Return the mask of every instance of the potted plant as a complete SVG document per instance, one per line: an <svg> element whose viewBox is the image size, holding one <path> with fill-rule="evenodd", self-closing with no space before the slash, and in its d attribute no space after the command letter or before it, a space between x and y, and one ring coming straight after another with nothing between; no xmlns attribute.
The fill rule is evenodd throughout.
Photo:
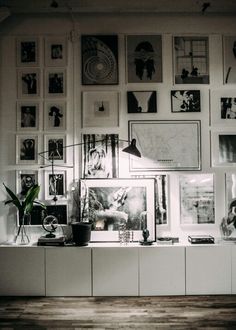
<svg viewBox="0 0 236 330"><path fill-rule="evenodd" d="M30 223L30 217L34 204L36 204L40 206L44 209L46 209L46 206L42 203L35 200L39 197L38 196L40 190L40 186L38 185L34 185L28 190L24 199L20 200L16 194L9 188L3 183L4 186L7 192L10 197L10 199L4 202L6 206L7 205L11 203L15 205L15 206L18 210L19 218L19 227L16 235L13 242L17 242L18 238L20 244L28 244L30 241L29 237L26 232L25 227L25 225L29 225Z"/></svg>

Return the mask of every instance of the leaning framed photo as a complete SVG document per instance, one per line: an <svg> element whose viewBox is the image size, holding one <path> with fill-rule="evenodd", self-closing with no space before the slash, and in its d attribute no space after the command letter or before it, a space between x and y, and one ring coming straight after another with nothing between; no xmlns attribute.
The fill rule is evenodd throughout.
<svg viewBox="0 0 236 330"><path fill-rule="evenodd" d="M36 135L16 135L16 163L19 164L37 164L38 162L38 136Z"/></svg>
<svg viewBox="0 0 236 330"><path fill-rule="evenodd" d="M38 171L36 170L17 170L16 173L16 191L20 198L24 199L29 189L36 184L39 184L38 179Z"/></svg>
<svg viewBox="0 0 236 330"><path fill-rule="evenodd" d="M128 124L129 128L129 140L135 139L136 141L137 147L141 153L142 157L141 159L136 157L130 156L130 170L133 171L168 171L172 170L176 171L181 170L201 170L201 126L199 120L187 120L183 121L179 120L162 120L158 121L144 120L130 120Z"/></svg>
<svg viewBox="0 0 236 330"><path fill-rule="evenodd" d="M66 97L66 69L57 69L51 68L53 69L46 69L45 72L45 97L55 97L53 98L60 97Z"/></svg>
<svg viewBox="0 0 236 330"><path fill-rule="evenodd" d="M200 90L172 90L171 93L171 112L177 113L182 112L200 112L201 110Z"/></svg>
<svg viewBox="0 0 236 330"><path fill-rule="evenodd" d="M39 206L35 205L32 210L31 213L31 226L42 226L42 223L45 217L49 215L55 216L57 218L59 226L60 225L66 225L67 223L68 205L63 201L61 201L60 204L58 203L55 205L48 204L47 206L45 202L46 210L43 209Z"/></svg>
<svg viewBox="0 0 236 330"><path fill-rule="evenodd" d="M236 91L234 90L224 90L220 89L222 90L212 90L211 93L211 106L210 119L211 125L214 125L224 127L235 127L236 123Z"/></svg>
<svg viewBox="0 0 236 330"><path fill-rule="evenodd" d="M231 167L236 165L236 132L232 130L228 129L230 130L219 131L213 130L211 132L211 164L212 166L216 166Z"/></svg>
<svg viewBox="0 0 236 330"><path fill-rule="evenodd" d="M48 200L53 200L54 196L61 200L66 199L67 190L66 186L67 182L66 177L66 171L54 171L54 174L50 171L45 171L45 199Z"/></svg>
<svg viewBox="0 0 236 330"><path fill-rule="evenodd" d="M155 241L155 197L154 199L155 189L155 179L132 179L89 179L80 181L81 201L81 217L88 217L92 223L92 228L91 241L119 241L119 230L125 226L127 230L133 233L133 240L138 241L143 239L142 234L142 230L147 228L150 234L149 239Z"/></svg>
<svg viewBox="0 0 236 330"><path fill-rule="evenodd" d="M157 111L157 92L155 91L128 91L127 94L127 107L128 113L156 113Z"/></svg>
<svg viewBox="0 0 236 330"><path fill-rule="evenodd" d="M41 115L42 111L40 102L33 102L35 101L29 102L19 102L21 101L17 102L17 117L16 115L17 121L17 130L24 131L26 131L39 130L41 119Z"/></svg>
<svg viewBox="0 0 236 330"><path fill-rule="evenodd" d="M35 66L39 66L39 39L35 37L26 36L28 37L24 37L18 38L16 40L16 54L17 66L25 66L23 67L31 66L31 67Z"/></svg>
<svg viewBox="0 0 236 330"><path fill-rule="evenodd" d="M32 98L39 97L40 95L40 70L38 69L31 68L28 68L24 69L18 69L17 73L18 77L18 83L17 81L18 87L18 98L26 97L28 98Z"/></svg>
<svg viewBox="0 0 236 330"><path fill-rule="evenodd" d="M44 129L47 130L59 131L66 130L67 126L67 119L66 102L62 101L51 101L49 102L45 102L44 107Z"/></svg>
<svg viewBox="0 0 236 330"><path fill-rule="evenodd" d="M44 150L47 150L42 154L41 152L41 154L44 158L46 164L51 162L53 160L55 164L65 164L67 159L66 154L67 156L66 147L65 149L66 143L66 135L58 135L54 134L56 135L45 135L44 140Z"/></svg>
<svg viewBox="0 0 236 330"><path fill-rule="evenodd" d="M60 36L62 37L46 37L45 40L45 66L60 67L65 67L67 64L67 41L66 37Z"/></svg>
<svg viewBox="0 0 236 330"><path fill-rule="evenodd" d="M223 37L223 51L224 71L224 84L235 84L236 82L236 35L232 36L226 35L224 36Z"/></svg>

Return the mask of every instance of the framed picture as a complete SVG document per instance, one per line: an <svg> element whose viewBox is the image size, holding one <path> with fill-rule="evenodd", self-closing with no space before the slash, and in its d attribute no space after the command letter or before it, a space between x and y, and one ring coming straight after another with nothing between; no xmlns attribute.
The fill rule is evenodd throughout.
<svg viewBox="0 0 236 330"><path fill-rule="evenodd" d="M83 110L82 117L83 127L115 127L119 126L119 92L107 91L105 92L82 92L82 106Z"/></svg>
<svg viewBox="0 0 236 330"><path fill-rule="evenodd" d="M66 70L64 69L47 69L45 72L45 96L48 97L66 97Z"/></svg>
<svg viewBox="0 0 236 330"><path fill-rule="evenodd" d="M200 90L172 90L171 93L171 112L200 112L201 110Z"/></svg>
<svg viewBox="0 0 236 330"><path fill-rule="evenodd" d="M133 240L135 241L142 240L142 230L146 228L150 231L149 240L155 240L155 203L154 199L155 190L154 179L88 179L86 180L81 180L81 210L92 222L92 229L91 241L119 241L119 229L125 225L127 229L133 232Z"/></svg>
<svg viewBox="0 0 236 330"><path fill-rule="evenodd" d="M27 131L38 130L39 130L40 120L41 106L40 102L17 102L17 130Z"/></svg>
<svg viewBox="0 0 236 330"><path fill-rule="evenodd" d="M235 166L236 164L236 135L235 131L222 132L212 131L211 134L211 146L212 156L211 163L212 161L212 166Z"/></svg>
<svg viewBox="0 0 236 330"><path fill-rule="evenodd" d="M234 36L224 36L223 39L223 50L224 68L224 83L227 84L235 84L236 82L236 35Z"/></svg>
<svg viewBox="0 0 236 330"><path fill-rule="evenodd" d="M45 171L45 199L48 200L52 200L55 196L59 199L66 199L66 195L67 191L66 186L66 171L54 171L54 174L50 171Z"/></svg>
<svg viewBox="0 0 236 330"><path fill-rule="evenodd" d="M226 216L222 219L220 226L222 233L225 237L230 236L235 238L236 236L236 173L231 173L227 172L229 173L225 173L225 182L226 202L226 207L225 212Z"/></svg>
<svg viewBox="0 0 236 330"><path fill-rule="evenodd" d="M232 127L236 125L236 94L235 90L212 90L211 93L211 125L230 126Z"/></svg>
<svg viewBox="0 0 236 330"><path fill-rule="evenodd" d="M117 85L118 83L118 35L82 35L81 38L82 60L82 85Z"/></svg>
<svg viewBox="0 0 236 330"><path fill-rule="evenodd" d="M157 112L157 95L156 91L128 91L127 94L127 103L128 113L153 113Z"/></svg>
<svg viewBox="0 0 236 330"><path fill-rule="evenodd" d="M16 138L16 163L19 164L37 164L38 162L38 136L22 135L17 135Z"/></svg>
<svg viewBox="0 0 236 330"><path fill-rule="evenodd" d="M212 173L208 173L206 174L193 174L181 175L179 176L180 198L180 223L184 225L205 224L215 224L215 208L214 185L214 177Z"/></svg>
<svg viewBox="0 0 236 330"><path fill-rule="evenodd" d="M174 70L174 78L175 84L209 84L209 42L207 36L176 36L173 38Z"/></svg>
<svg viewBox="0 0 236 330"><path fill-rule="evenodd" d="M126 35L126 65L127 79L128 83L144 83L151 82L155 83L162 82L162 35Z"/></svg>
<svg viewBox="0 0 236 330"><path fill-rule="evenodd" d="M129 140L136 139L137 147L141 153L142 158L130 157L130 171L138 171L179 170L201 170L201 146L200 139L201 135L200 130L200 120L188 120L184 121L178 120L173 121L169 120L154 121L148 120L129 120Z"/></svg>
<svg viewBox="0 0 236 330"><path fill-rule="evenodd" d="M40 96L40 70L38 69L29 68L25 69L18 69L18 98L25 97L31 98Z"/></svg>
<svg viewBox="0 0 236 330"><path fill-rule="evenodd" d="M46 149L45 156L46 159L45 160L47 164L47 160L50 161L53 159L55 164L62 164L66 163L66 147L65 149L66 143L66 136L64 135L46 135L45 138L45 151Z"/></svg>
<svg viewBox="0 0 236 330"><path fill-rule="evenodd" d="M66 102L60 101L52 101L50 102L45 102L44 109L44 129L47 130L54 130L52 131L59 130L66 130L67 118L66 106Z"/></svg>
<svg viewBox="0 0 236 330"><path fill-rule="evenodd" d="M38 171L32 170L20 170L16 171L16 191L20 198L24 199L29 189L36 184L38 184Z"/></svg>
<svg viewBox="0 0 236 330"><path fill-rule="evenodd" d="M39 66L39 42L38 38L28 36L28 37L17 38L16 41L16 52L17 66L25 66L23 67L32 66Z"/></svg>
<svg viewBox="0 0 236 330"><path fill-rule="evenodd" d="M118 134L83 134L82 139L84 144L82 148L82 178L118 178L119 148L119 138Z"/></svg>
<svg viewBox="0 0 236 330"><path fill-rule="evenodd" d="M34 206L32 211L31 214L31 225L34 226L42 226L42 224L43 220L46 216L51 215L55 216L58 220L58 224L61 225L66 225L67 223L67 217L68 209L67 211L68 206L65 204L57 204L55 205L46 205L46 210L45 210L40 207L36 205ZM46 236L46 231L45 234Z"/></svg>
<svg viewBox="0 0 236 330"><path fill-rule="evenodd" d="M45 66L64 67L67 65L67 42L66 37L46 37L45 40Z"/></svg>

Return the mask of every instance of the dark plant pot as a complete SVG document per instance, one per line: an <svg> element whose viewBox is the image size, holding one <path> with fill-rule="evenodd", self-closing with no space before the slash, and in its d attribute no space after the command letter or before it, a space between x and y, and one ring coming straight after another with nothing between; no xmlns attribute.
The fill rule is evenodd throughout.
<svg viewBox="0 0 236 330"><path fill-rule="evenodd" d="M81 246L86 246L90 242L91 234L91 223L81 222L76 222L71 224L72 226L72 231L73 241L76 245Z"/></svg>

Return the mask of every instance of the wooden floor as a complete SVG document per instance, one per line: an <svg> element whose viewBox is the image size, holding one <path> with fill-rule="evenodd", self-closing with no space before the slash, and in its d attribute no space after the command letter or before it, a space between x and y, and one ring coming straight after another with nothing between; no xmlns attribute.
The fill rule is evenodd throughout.
<svg viewBox="0 0 236 330"><path fill-rule="evenodd" d="M0 297L0 329L4 330L17 329L41 330L48 329L77 329L141 329L145 330L154 329L170 329L174 330L179 329L218 329L236 329L236 295L231 296L207 296L141 297L91 297L87 298L61 297L57 298L53 297L39 298L41 297Z"/></svg>

